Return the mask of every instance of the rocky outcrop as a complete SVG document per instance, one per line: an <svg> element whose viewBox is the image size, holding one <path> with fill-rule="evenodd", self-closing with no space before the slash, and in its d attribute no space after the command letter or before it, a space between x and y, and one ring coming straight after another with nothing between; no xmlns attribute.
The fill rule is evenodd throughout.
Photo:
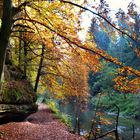
<svg viewBox="0 0 140 140"><path fill-rule="evenodd" d="M0 104L0 124L6 123L12 121L23 121L26 117L32 113L34 113L37 109L37 105L33 104L23 104L25 105L21 104L22 105L14 104Z"/></svg>
<svg viewBox="0 0 140 140"><path fill-rule="evenodd" d="M35 104L36 100L36 95L33 90L32 86L29 81L30 80L25 79L22 72L17 68L12 66L5 68L5 81L2 86L2 90L0 94L0 124L5 123L11 121L20 121L25 119L29 114L34 113L37 109L37 105Z"/></svg>

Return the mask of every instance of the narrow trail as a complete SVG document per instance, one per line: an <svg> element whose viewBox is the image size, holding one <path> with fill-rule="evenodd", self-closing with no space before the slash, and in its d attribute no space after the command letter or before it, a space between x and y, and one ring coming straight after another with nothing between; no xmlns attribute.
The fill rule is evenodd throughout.
<svg viewBox="0 0 140 140"><path fill-rule="evenodd" d="M46 105L42 104L39 104L39 108L37 112L33 114L32 114L23 122L11 122L6 124L0 125L0 140L85 140L85 139L76 135L72 134L69 132L67 127L57 119L54 117L50 109L47 108Z"/></svg>

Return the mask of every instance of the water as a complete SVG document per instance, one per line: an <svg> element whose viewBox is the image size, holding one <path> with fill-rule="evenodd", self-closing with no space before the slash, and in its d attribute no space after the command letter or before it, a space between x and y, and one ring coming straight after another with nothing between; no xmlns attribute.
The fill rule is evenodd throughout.
<svg viewBox="0 0 140 140"><path fill-rule="evenodd" d="M132 140L133 132L133 124L135 128L135 140L140 140L140 121L138 120L133 119L131 118L127 118L122 116L120 117L119 118L119 122L118 129L119 135L121 139L122 140ZM83 135L84 135L90 131L91 126L93 117L95 114L96 113L92 110L87 110L89 111L83 112L81 113L80 118L80 126L81 130L80 134ZM111 124L97 125L97 127L100 127L102 131L102 133L106 132L115 128L116 119L116 115L113 113L109 113L105 112L107 113L102 113L101 115L104 120L103 122L107 121L108 123L112 123ZM65 113L69 115L73 118L73 127L75 122L73 109L71 105L67 105L69 106L60 108L60 110ZM105 137L101 139L104 140L111 140L115 139L113 137L109 138L110 137Z"/></svg>
<svg viewBox="0 0 140 140"><path fill-rule="evenodd" d="M140 121L135 119L129 118L127 118L122 116L120 117L119 118L119 123L118 128L119 136L124 140L132 140L133 132L133 126L134 124L135 137L136 139L134 140L140 140ZM109 115L106 115L107 118L113 123L114 123L115 118L114 114L113 116Z"/></svg>

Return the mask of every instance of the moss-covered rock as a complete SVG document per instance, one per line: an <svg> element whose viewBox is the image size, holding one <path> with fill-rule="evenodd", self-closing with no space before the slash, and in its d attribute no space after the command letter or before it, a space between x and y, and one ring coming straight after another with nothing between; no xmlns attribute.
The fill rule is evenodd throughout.
<svg viewBox="0 0 140 140"><path fill-rule="evenodd" d="M33 90L28 83L29 82L25 80L17 81L12 80L12 81L5 82L2 87L2 92L0 94L0 103L13 104L27 104L34 103L36 100L36 95Z"/></svg>
<svg viewBox="0 0 140 140"><path fill-rule="evenodd" d="M7 67L7 66L6 65L4 75L5 73L5 81L2 86L2 89L0 95L0 123L4 123L12 120L17 121L24 119L30 114L36 111L37 109L37 105L35 104L37 97L30 82L24 77L23 73L18 67L10 66Z"/></svg>

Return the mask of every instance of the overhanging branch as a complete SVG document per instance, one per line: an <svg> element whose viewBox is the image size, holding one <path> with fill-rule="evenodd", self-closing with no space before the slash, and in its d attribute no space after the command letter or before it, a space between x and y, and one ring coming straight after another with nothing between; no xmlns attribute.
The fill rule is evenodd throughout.
<svg viewBox="0 0 140 140"><path fill-rule="evenodd" d="M57 30L53 29L47 25L43 23L32 19L20 18L18 19L16 19L16 21L21 20L25 20L29 22L33 22L33 23L41 25L48 29L52 32L57 34L57 35L61 37L68 42L69 42L82 49L83 50L85 50L93 53L96 54L101 57L107 61L111 62L119 66L120 67L124 67L124 69L128 70L128 67L123 65L124 64L118 61L114 61L114 59L109 55L105 52L99 49L95 48L96 49L87 48L86 45L82 44L81 44L78 42L74 40L74 41L68 37L66 36L65 36L59 32ZM138 77L140 77L140 72L134 69L129 69L129 71Z"/></svg>

